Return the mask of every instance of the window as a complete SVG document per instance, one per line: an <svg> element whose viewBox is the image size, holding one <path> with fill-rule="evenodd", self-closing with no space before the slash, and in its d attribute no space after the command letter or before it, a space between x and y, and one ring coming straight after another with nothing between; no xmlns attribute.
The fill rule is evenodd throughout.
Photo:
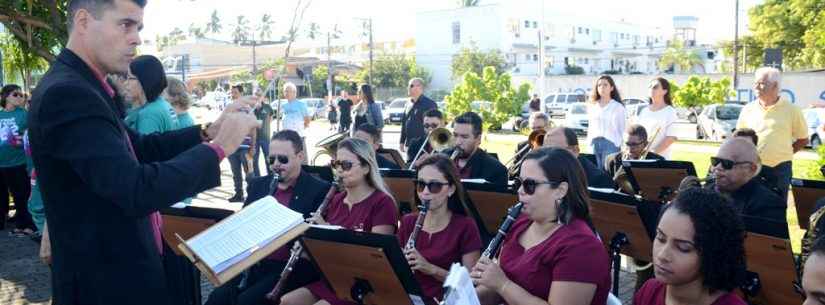
<svg viewBox="0 0 825 305"><path fill-rule="evenodd" d="M578 28L577 34L578 32L578 34L582 34L583 32L583 28L579 27Z"/></svg>
<svg viewBox="0 0 825 305"><path fill-rule="evenodd" d="M584 58L584 64L589 64L589 58Z"/></svg>
<svg viewBox="0 0 825 305"><path fill-rule="evenodd" d="M534 28L538 28L538 25L536 21L533 21L532 23L532 27Z"/></svg>
<svg viewBox="0 0 825 305"><path fill-rule="evenodd" d="M524 23L524 27L526 28L530 28L530 21L525 20Z"/></svg>
<svg viewBox="0 0 825 305"><path fill-rule="evenodd" d="M533 54L533 61L538 61L538 54Z"/></svg>
<svg viewBox="0 0 825 305"><path fill-rule="evenodd" d="M601 30L596 30L594 29L592 33L592 37L595 42L601 41L602 40L601 35L602 34Z"/></svg>
<svg viewBox="0 0 825 305"><path fill-rule="evenodd" d="M589 28L585 28L585 34L589 35L590 33L590 29Z"/></svg>
<svg viewBox="0 0 825 305"><path fill-rule="evenodd" d="M453 44L459 44L461 43L460 34L460 23L458 22L453 22L452 27L452 40Z"/></svg>
<svg viewBox="0 0 825 305"><path fill-rule="evenodd" d="M525 54L525 59L526 61L530 61L531 59L531 55L529 54Z"/></svg>

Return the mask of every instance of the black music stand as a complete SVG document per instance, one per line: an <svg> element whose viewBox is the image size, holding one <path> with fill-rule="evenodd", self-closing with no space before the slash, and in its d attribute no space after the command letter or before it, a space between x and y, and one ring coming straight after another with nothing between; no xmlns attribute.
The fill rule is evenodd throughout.
<svg viewBox="0 0 825 305"><path fill-rule="evenodd" d="M801 292L790 241L788 240L755 233L748 232L745 239L745 248L747 263L747 271L746 282L742 284L740 288L751 304L767 304L771 305L790 304L800 304L804 299Z"/></svg>
<svg viewBox="0 0 825 305"><path fill-rule="evenodd" d="M304 164L306 165L302 165L302 170L320 179L331 183L333 181L334 177L331 166L320 166L308 165Z"/></svg>
<svg viewBox="0 0 825 305"><path fill-rule="evenodd" d="M583 153L579 153L579 156L588 160L594 164L594 165L598 165L598 163L595 155L593 154ZM601 168L599 169L603 170L605 169Z"/></svg>
<svg viewBox="0 0 825 305"><path fill-rule="evenodd" d="M464 181L462 184L466 192L468 214L474 218L481 234L483 243L486 244L495 234L500 224L507 214L507 209L515 204L518 200L518 196L510 187L488 183L477 183Z"/></svg>
<svg viewBox="0 0 825 305"><path fill-rule="evenodd" d="M590 204L593 223L603 242L608 250L612 260L613 276L613 294L618 296L620 265L620 253L633 258L651 262L652 242L661 205L655 202L644 201L616 191L603 191L599 189L589 188L591 200Z"/></svg>
<svg viewBox="0 0 825 305"><path fill-rule="evenodd" d="M809 229L809 220L815 209L816 201L825 196L825 182L812 180L800 179L791 179L792 189L799 227L806 230Z"/></svg>
<svg viewBox="0 0 825 305"><path fill-rule="evenodd" d="M396 149L383 148L379 148L376 152L377 155L381 155L387 159L392 161L401 168L405 168L407 165L399 151L395 150Z"/></svg>
<svg viewBox="0 0 825 305"><path fill-rule="evenodd" d="M423 304L422 291L409 266L394 235L387 235L341 229L332 229L310 228L301 239L301 242L314 263L321 272L326 282L335 292L338 298L365 305L378 305L391 304L408 305Z"/></svg>
<svg viewBox="0 0 825 305"><path fill-rule="evenodd" d="M380 169L379 171L398 205L401 215L417 211L417 206L414 204L416 195L414 181L416 179L417 175L415 171L402 169Z"/></svg>
<svg viewBox="0 0 825 305"><path fill-rule="evenodd" d="M622 165L635 192L639 194L646 200L664 203L668 202L674 198L681 182L686 176L696 176L696 171L692 163L687 161L647 160L624 160Z"/></svg>

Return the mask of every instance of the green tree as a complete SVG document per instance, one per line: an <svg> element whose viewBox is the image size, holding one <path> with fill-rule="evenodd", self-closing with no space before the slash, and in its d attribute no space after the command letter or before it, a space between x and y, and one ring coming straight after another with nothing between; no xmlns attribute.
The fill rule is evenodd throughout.
<svg viewBox="0 0 825 305"><path fill-rule="evenodd" d="M494 67L495 71L504 72L507 66L506 61L499 50L480 51L474 44L463 48L453 56L451 65L452 77L453 81L460 81L460 78L468 72L473 72L477 75L482 75L485 67L490 66Z"/></svg>
<svg viewBox="0 0 825 305"><path fill-rule="evenodd" d="M740 72L752 71L763 65L764 51L763 45L753 36L748 35L740 38L739 41L739 58ZM732 67L733 49L733 41L724 41L719 43L719 46L726 59L727 58L731 60L725 63L722 70L725 72L729 72L733 71ZM742 69L743 61L744 63L744 69Z"/></svg>
<svg viewBox="0 0 825 305"><path fill-rule="evenodd" d="M474 72L467 72L463 77L463 81L457 84L451 94L445 97L448 112L450 116L454 117L468 111L475 111L484 119L484 130L497 129L510 118L520 113L522 104L529 99L530 85L525 83L517 89L513 88L510 75L506 73L498 73L493 66L484 67L481 77ZM483 101L490 102L489 106L476 107L472 103L476 101Z"/></svg>
<svg viewBox="0 0 825 305"><path fill-rule="evenodd" d="M22 49L22 52L31 53L48 61L55 60L55 54L65 45L68 39L68 32L66 28L66 8L67 0L52 0L36 1L14 0L2 0L0 4L0 22L20 43L16 46Z"/></svg>
<svg viewBox="0 0 825 305"><path fill-rule="evenodd" d="M236 18L236 22L233 26L232 34L231 34L233 42L237 43L248 40L250 32L249 22L244 15L238 15Z"/></svg>
<svg viewBox="0 0 825 305"><path fill-rule="evenodd" d="M690 76L685 84L680 85L677 89L671 88L674 104L679 107L683 107L687 108L691 107L704 106L717 103L722 103L735 93L731 88L731 80L726 77L718 81L713 81L708 77Z"/></svg>
<svg viewBox="0 0 825 305"><path fill-rule="evenodd" d="M222 30L223 28L221 22L220 17L218 14L217 10L213 10L213 11L210 17L210 21L206 24L206 32L213 34L219 34Z"/></svg>
<svg viewBox="0 0 825 305"><path fill-rule="evenodd" d="M659 61L658 64L660 70L667 70L671 67L675 67L682 72L691 72L694 67L702 65L702 59L695 50L686 49L681 41L677 40L666 49Z"/></svg>
<svg viewBox="0 0 825 305"><path fill-rule="evenodd" d="M408 57L402 54L383 54L374 59L373 66L373 86L381 88L402 88L406 87L409 80L416 77L423 79L426 86L431 80L431 75L424 67L418 66L414 57ZM369 69L365 67L355 75L354 79L360 82L366 82Z"/></svg>
<svg viewBox="0 0 825 305"><path fill-rule="evenodd" d="M272 34L272 27L275 23L272 19L272 15L266 13L261 16L261 21L256 25L256 30L258 33L258 38L261 40L267 40L271 38Z"/></svg>
<svg viewBox="0 0 825 305"><path fill-rule="evenodd" d="M205 36L205 32L203 28L197 26L193 23L190 23L187 33L188 33L188 36L195 38L202 38Z"/></svg>
<svg viewBox="0 0 825 305"><path fill-rule="evenodd" d="M26 52L20 41L11 35L7 34L0 34L0 51L3 55L3 60L2 62L4 75L7 81L11 82L16 79L21 81L24 88L28 89L32 83L32 76L33 72L44 71L48 68L48 62L42 58L30 52Z"/></svg>
<svg viewBox="0 0 825 305"><path fill-rule="evenodd" d="M762 4L754 6L749 12L750 29L754 37L763 48L781 48L783 53L783 65L788 69L804 69L825 66L825 50L824 46L825 20L825 1L817 0L766 0Z"/></svg>

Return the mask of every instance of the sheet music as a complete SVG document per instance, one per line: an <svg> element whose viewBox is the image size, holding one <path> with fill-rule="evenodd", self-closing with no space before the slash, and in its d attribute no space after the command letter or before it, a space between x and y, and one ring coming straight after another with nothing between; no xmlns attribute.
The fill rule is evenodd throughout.
<svg viewBox="0 0 825 305"><path fill-rule="evenodd" d="M461 182L478 183L480 184L489 183L488 181L482 178L477 178L473 179L461 179Z"/></svg>
<svg viewBox="0 0 825 305"><path fill-rule="evenodd" d="M304 221L302 215L282 205L273 196L267 196L255 202L233 215L186 242L187 246L199 256L201 260L215 272L219 273L246 257L259 248L264 246Z"/></svg>
<svg viewBox="0 0 825 305"><path fill-rule="evenodd" d="M444 282L445 291L450 291L446 296L445 304L450 305L481 305L471 279L470 278L468 270L459 263L453 263L451 267L448 275Z"/></svg>
<svg viewBox="0 0 825 305"><path fill-rule="evenodd" d="M613 193L617 192L613 189L611 188L604 188L588 187L589 190L598 192L603 193Z"/></svg>

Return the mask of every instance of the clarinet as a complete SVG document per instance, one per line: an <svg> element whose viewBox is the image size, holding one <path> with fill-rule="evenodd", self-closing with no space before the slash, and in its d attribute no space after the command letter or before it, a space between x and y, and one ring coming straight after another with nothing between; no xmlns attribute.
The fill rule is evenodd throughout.
<svg viewBox="0 0 825 305"><path fill-rule="evenodd" d="M296 241L290 251L290 256L281 273L279 280L271 291L266 295L266 299L274 303L279 303L279 298L282 292L285 287L286 281L293 270L300 257L303 252L303 248L301 244ZM331 199L338 192L338 187L341 183L340 178L336 178L322 202L315 211L315 215L324 212L326 207Z"/></svg>
<svg viewBox="0 0 825 305"><path fill-rule="evenodd" d="M273 196L277 188L278 183L282 180L279 173L275 170L272 175L272 178L269 185L269 194ZM241 290L245 289L248 281L250 271L248 269L243 272L240 282L237 287Z"/></svg>
<svg viewBox="0 0 825 305"><path fill-rule="evenodd" d="M519 202L512 207L508 208L506 217L502 223L499 227L497 233L483 253L481 257L486 257L491 259L495 256L505 237L510 229L512 225L518 217L521 212L522 206L523 208L523 203Z"/></svg>
<svg viewBox="0 0 825 305"><path fill-rule="evenodd" d="M423 223L428 212L429 207L430 203L430 200L425 200L419 207L419 213L416 219L415 225L408 239L406 244L405 249L415 249L415 244L417 236L423 227Z"/></svg>

